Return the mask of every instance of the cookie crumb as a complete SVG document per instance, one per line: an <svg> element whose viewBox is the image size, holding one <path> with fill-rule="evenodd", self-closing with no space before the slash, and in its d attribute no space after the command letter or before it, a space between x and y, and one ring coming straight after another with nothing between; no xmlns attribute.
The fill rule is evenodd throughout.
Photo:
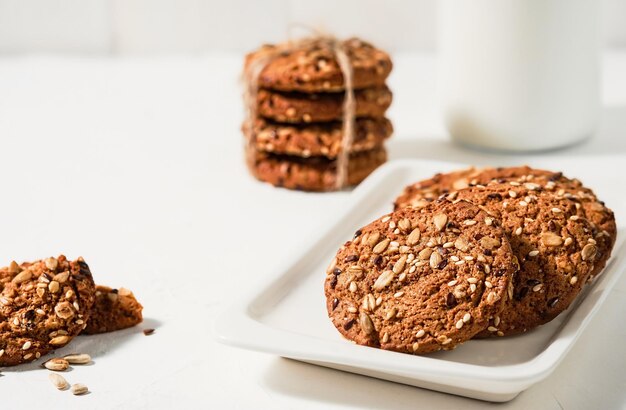
<svg viewBox="0 0 626 410"><path fill-rule="evenodd" d="M155 332L155 329L151 328L147 329L144 329L143 331L144 335L148 336L151 335Z"/></svg>

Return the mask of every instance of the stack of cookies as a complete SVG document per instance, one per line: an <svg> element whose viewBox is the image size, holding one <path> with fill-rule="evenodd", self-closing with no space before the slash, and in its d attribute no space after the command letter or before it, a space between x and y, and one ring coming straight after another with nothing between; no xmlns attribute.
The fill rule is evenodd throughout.
<svg viewBox="0 0 626 410"><path fill-rule="evenodd" d="M246 57L246 71L254 64L262 64L259 74L247 79L255 90L254 107L250 110L255 118L249 118L243 129L248 142L248 160L251 171L256 178L276 186L309 191L328 191L337 189L338 163L343 151L344 99L346 95L344 76L337 59L337 52L327 40L299 42L294 45L265 46ZM392 94L384 83L393 66L387 54L356 38L338 43L350 60L354 97L354 134L345 166L346 178L344 185L356 185L385 161L387 156L383 144L392 132L392 125L384 115L392 100Z"/></svg>
<svg viewBox="0 0 626 410"><path fill-rule="evenodd" d="M507 336L526 332L550 321L566 310L586 285L601 273L610 255L616 239L616 226L613 213L586 187L577 180L567 178L561 173L522 167L509 168L469 169L435 176L407 187L395 202L395 211L358 230L353 239L342 246L328 268L325 286L328 313L333 323L344 336L360 344L408 353L418 354L451 349L472 338Z"/></svg>

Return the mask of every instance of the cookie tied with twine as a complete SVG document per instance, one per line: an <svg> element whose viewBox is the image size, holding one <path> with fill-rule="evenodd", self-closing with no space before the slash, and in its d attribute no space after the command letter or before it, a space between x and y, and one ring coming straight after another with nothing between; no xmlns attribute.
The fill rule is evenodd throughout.
<svg viewBox="0 0 626 410"><path fill-rule="evenodd" d="M253 173L255 164L254 128L253 124L258 115L257 108L257 96L260 88L267 88L278 92L313 93L330 93L343 96L341 127L342 128L341 149L336 159L336 176L334 189L340 190L348 185L350 153L355 137L356 104L354 90L359 89L383 86L386 78L391 70L391 62L387 54L358 39L339 40L331 36L316 36L263 47L247 56L243 75L244 97L247 114L243 128L246 139L246 156L248 165Z"/></svg>

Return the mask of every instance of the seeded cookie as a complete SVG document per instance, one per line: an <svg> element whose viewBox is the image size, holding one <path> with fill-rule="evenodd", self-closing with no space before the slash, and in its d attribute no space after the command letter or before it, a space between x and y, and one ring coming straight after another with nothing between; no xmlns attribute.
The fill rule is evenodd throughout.
<svg viewBox="0 0 626 410"><path fill-rule="evenodd" d="M580 292L585 282L595 271L597 266L604 266L608 254L599 252L591 223L581 216L575 202L563 197L558 197L533 185L511 185L507 183L491 183L486 186L479 185L448 194L448 198L473 202L489 213L490 222L500 220L520 268L513 281L513 298L508 301L503 312L493 317L487 330L478 336L503 336L524 332L550 321L566 309Z"/></svg>
<svg viewBox="0 0 626 410"><path fill-rule="evenodd" d="M291 125L275 123L259 118L255 122L252 139L256 148L260 151L304 157L319 156L324 156L328 158L336 158L342 150L342 139L343 135L341 122L319 123L313 124ZM393 131L391 123L385 118L377 119L368 119L364 118L355 120L355 129L351 152L359 152L371 150L380 147Z"/></svg>
<svg viewBox="0 0 626 410"><path fill-rule="evenodd" d="M443 349L449 350L468 340L488 326L490 318L499 314L512 291L510 286L515 267L512 252L503 230L495 219L487 223L489 215L477 206L465 201L454 202L438 200L422 208L405 208L383 217L358 230L352 240L345 243L327 269L325 292L329 317L341 334L359 344L402 352L421 354Z"/></svg>
<svg viewBox="0 0 626 410"><path fill-rule="evenodd" d="M562 173L536 169L525 166L518 167L473 169L475 168L438 175L431 179L419 182L405 188L403 193L395 200L395 209L406 206L422 206L440 195L472 186L506 182L512 186L522 186L537 191L546 191L557 197L564 198L572 202L578 211L577 215L588 220L591 225L591 231L596 242L598 257L590 278L600 274L610 255L616 239L617 231L614 214L604 203L598 199L593 191L585 186L578 180L565 177Z"/></svg>
<svg viewBox="0 0 626 410"><path fill-rule="evenodd" d="M308 42L290 51L282 51L263 68L258 78L258 87L283 91L297 91L309 93L339 91L344 90L344 78L331 45L327 40ZM386 53L359 39L354 38L341 42L350 60L353 72L353 83L354 89L358 89L382 86L393 67L391 61ZM246 69L256 61L274 53L285 45L267 45L256 51L247 55L245 63Z"/></svg>
<svg viewBox="0 0 626 410"><path fill-rule="evenodd" d="M125 288L113 289L109 287L98 285L96 289L95 303L92 309L91 316L87 323L87 326L82 333L85 334L94 334L110 332L127 328L132 327L142 322L142 306L136 299L131 291Z"/></svg>
<svg viewBox="0 0 626 410"><path fill-rule="evenodd" d="M0 366L11 366L35 360L53 350L64 346L83 330L89 318L95 295L95 287L89 267L81 257L75 261L68 261L64 255L57 257L19 265L13 261L9 267L0 269Z"/></svg>
<svg viewBox="0 0 626 410"><path fill-rule="evenodd" d="M278 187L309 191L331 191L336 189L337 173L337 161L321 157L303 158L292 156L270 154L265 152L257 151L251 171L256 178ZM351 154L348 165L347 185L351 186L359 183L386 161L387 154L384 148L378 148L374 150Z"/></svg>
<svg viewBox="0 0 626 410"><path fill-rule="evenodd" d="M260 116L280 122L295 123L303 123L337 121L342 120L343 116L344 93L315 93L311 94L301 93L287 93L261 89L257 95L257 112ZM370 88L355 91L355 117L382 118L392 101L391 91L385 86Z"/></svg>

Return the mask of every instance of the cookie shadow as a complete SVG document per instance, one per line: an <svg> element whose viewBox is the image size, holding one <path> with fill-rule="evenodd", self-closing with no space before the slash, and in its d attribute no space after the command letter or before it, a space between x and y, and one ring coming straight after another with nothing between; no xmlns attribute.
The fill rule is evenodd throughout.
<svg viewBox="0 0 626 410"><path fill-rule="evenodd" d="M98 358L103 356L121 347L130 340L137 337L148 337L143 333L144 329L155 329L155 334L163 323L158 320L153 318L145 318L143 322L133 327L113 332L93 335L80 335L72 340L67 346L56 350L48 354L33 362L11 367L2 368L2 373L12 373L27 372L37 370L41 370L44 362L54 357L60 357L74 353L85 353L90 355L92 359L91 363L82 366L90 366L96 363ZM71 367L64 372L73 371Z"/></svg>

